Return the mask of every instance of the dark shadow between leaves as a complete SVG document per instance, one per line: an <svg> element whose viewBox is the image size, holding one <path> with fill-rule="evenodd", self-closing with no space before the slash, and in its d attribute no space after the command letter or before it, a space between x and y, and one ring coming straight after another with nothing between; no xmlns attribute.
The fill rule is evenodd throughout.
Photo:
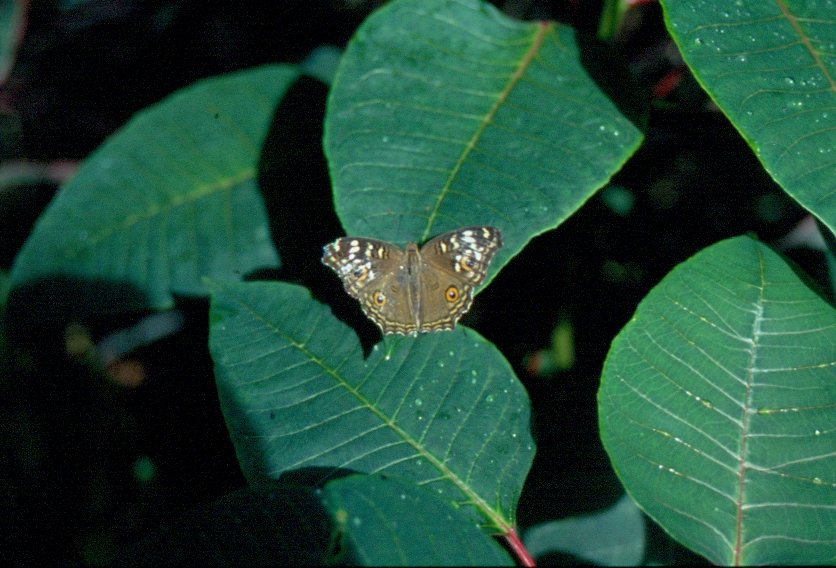
<svg viewBox="0 0 836 568"><path fill-rule="evenodd" d="M313 487L284 482L272 482L252 486L230 493L214 501L191 510L130 547L115 559L115 564L125 566L192 566L333 565L349 564L351 556L340 538L339 532Z"/></svg>
<svg viewBox="0 0 836 568"><path fill-rule="evenodd" d="M646 91L639 88L634 77L630 74L613 49L596 38L579 32L576 37L580 54L580 62L591 78L617 107L622 114L641 131L645 131L648 119L648 102L638 95Z"/></svg>
<svg viewBox="0 0 836 568"><path fill-rule="evenodd" d="M111 323L114 316L134 317L138 312L147 312L150 303L142 291L127 282L87 280L61 275L56 275L25 283L12 289L8 297L5 313L5 327L13 332L8 335L12 344L41 346L54 339L63 347L63 340L59 340L68 324L78 322L87 324L93 321L106 320Z"/></svg>
<svg viewBox="0 0 836 568"><path fill-rule="evenodd" d="M306 286L317 300L328 305L336 317L356 330L366 357L380 338L380 332L362 313L358 303L346 294L338 277L321 262L323 246L344 234L335 211L326 162L322 147L323 124L328 87L317 81L303 76L288 91L276 110L270 131L265 141L259 166L258 180L272 226L272 236L282 260L282 269L276 273L259 272L252 275L254 279L276 278Z"/></svg>

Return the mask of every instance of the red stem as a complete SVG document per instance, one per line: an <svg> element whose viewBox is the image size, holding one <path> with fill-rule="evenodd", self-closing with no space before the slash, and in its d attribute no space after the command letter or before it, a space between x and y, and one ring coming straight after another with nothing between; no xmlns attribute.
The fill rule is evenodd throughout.
<svg viewBox="0 0 836 568"><path fill-rule="evenodd" d="M515 557L519 565L527 567L535 567L536 563L527 550L514 529L510 529L508 533L502 535L508 547Z"/></svg>

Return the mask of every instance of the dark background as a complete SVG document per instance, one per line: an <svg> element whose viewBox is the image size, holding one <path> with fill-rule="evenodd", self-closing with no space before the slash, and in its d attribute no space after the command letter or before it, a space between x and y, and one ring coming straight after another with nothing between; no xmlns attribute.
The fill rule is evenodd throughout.
<svg viewBox="0 0 836 568"><path fill-rule="evenodd" d="M749 148L688 75L662 25L660 7L651 1L632 10L614 41L613 72L632 72L649 113L645 144L613 181L618 188L601 192L559 228L538 237L500 273L463 321L497 344L531 394L537 455L517 512L520 526L609 507L623 492L597 436L596 396L600 371L611 340L631 316L641 298L676 264L716 241L750 231L768 243L788 233L804 215L766 175ZM105 316L87 311L72 282L63 293L31 291L11 296L5 319L6 344L0 364L0 493L3 501L0 558L16 563L108 563L166 521L245 486L218 405L207 342L207 302L181 297L177 305L185 320L180 331L132 353L116 367L98 369L85 358L68 353L68 337L95 342L137 321L142 312ZM380 2L342 0L262 2L169 2L159 1L39 1L30 5L15 66L0 90L0 165L19 162L74 165L139 110L200 78L271 62L299 63L318 45L344 46L357 26ZM282 117L268 139L259 177L284 266L278 273L258 275L305 283L320 295L339 294L339 284L318 262L321 245L342 233L332 207L320 135L327 87L307 78L293 88L277 113ZM0 269L7 271L38 215L53 195L61 168L32 182L10 183L0 175ZM602 2L511 0L493 3L515 18L558 20L594 36ZM551 372L536 353L548 349L557 322L569 322L574 342L574 366ZM699 561L649 523L651 541L646 562L675 563ZM791 251L796 260L816 276L820 260L813 252ZM353 308L358 332L374 341L375 329ZM621 210L610 198L626 196L628 206ZM573 561L556 555L542 563Z"/></svg>

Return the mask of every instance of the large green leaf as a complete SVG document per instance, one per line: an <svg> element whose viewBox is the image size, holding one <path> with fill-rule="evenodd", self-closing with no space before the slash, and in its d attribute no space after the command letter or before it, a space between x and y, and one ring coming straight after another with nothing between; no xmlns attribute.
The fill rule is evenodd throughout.
<svg viewBox="0 0 836 568"><path fill-rule="evenodd" d="M325 144L338 213L348 234L382 238L398 243L422 241L438 233L468 225L492 224L503 230L506 245L492 265L492 275L533 236L558 225L604 184L639 145L641 134L604 93L580 61L589 53L581 50L573 29L548 22L526 23L511 20L486 3L474 0L394 0L367 19L349 43L330 94L325 126Z"/></svg>
<svg viewBox="0 0 836 568"><path fill-rule="evenodd" d="M323 502L331 512L342 540L342 546L350 556L351 563L368 566L486 566L513 565L508 553L491 537L483 533L459 511L430 491L398 480L369 476L355 475L329 482L323 490Z"/></svg>
<svg viewBox="0 0 836 568"><path fill-rule="evenodd" d="M836 233L836 81L836 0L663 0L668 27L696 78L747 140L775 180L794 198Z"/></svg>
<svg viewBox="0 0 836 568"><path fill-rule="evenodd" d="M278 266L278 257L271 240L267 217L255 180L261 146L269 128L276 105L297 76L296 68L279 65L254 69L198 82L140 113L102 145L83 164L77 173L60 191L39 220L15 262L12 275L14 285L40 277L56 275L130 283L146 293L151 307L170 307L173 293L204 294L201 278L206 275L220 279L238 278L256 268Z"/></svg>
<svg viewBox="0 0 836 568"><path fill-rule="evenodd" d="M413 337L393 337L375 346L365 361L355 332L332 315L327 307L312 300L305 289L284 283L227 283L212 291L210 341L222 407L244 474L252 481L275 478L292 469L314 467L339 468L405 477L463 506L474 519L504 531L512 526L518 497L532 459L533 445L529 432L529 403L526 393L501 354L488 342L468 328Z"/></svg>
<svg viewBox="0 0 836 568"><path fill-rule="evenodd" d="M599 396L600 433L614 466L626 488L642 508L678 540L717 564L834 563L836 554L836 310L802 283L784 259L767 247L745 236L715 244L673 270L642 302L633 318L615 339L605 365Z"/></svg>

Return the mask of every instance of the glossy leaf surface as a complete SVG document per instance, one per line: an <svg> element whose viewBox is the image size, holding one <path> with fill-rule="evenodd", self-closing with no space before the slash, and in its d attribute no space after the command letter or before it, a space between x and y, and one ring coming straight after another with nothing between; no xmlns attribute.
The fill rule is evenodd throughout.
<svg viewBox="0 0 836 568"><path fill-rule="evenodd" d="M802 282L785 260L766 246L748 237L737 237L709 247L673 270L642 302L633 318L615 339L606 362L599 397L600 433L617 473L636 502L676 539L716 564L832 563L836 552L836 358L836 310Z"/></svg>
<svg viewBox="0 0 836 568"><path fill-rule="evenodd" d="M529 401L521 384L497 349L472 330L461 327L452 332L439 332L413 337L390 337L373 348L365 360L355 332L337 319L302 288L284 283L218 284L212 295L210 342L222 408L245 475L252 481L278 478L282 473L301 468L334 468L398 476L426 487L460 506L477 522L503 531L513 524L517 500L534 454L529 430Z"/></svg>

